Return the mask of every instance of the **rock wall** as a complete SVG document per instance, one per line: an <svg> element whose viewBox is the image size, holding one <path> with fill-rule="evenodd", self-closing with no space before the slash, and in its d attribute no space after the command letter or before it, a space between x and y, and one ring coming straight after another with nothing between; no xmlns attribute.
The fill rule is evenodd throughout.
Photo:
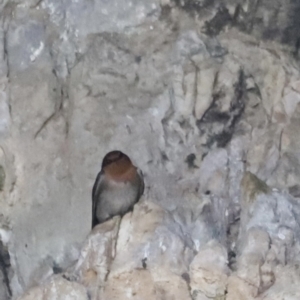
<svg viewBox="0 0 300 300"><path fill-rule="evenodd" d="M0 299L191 299L195 300L220 299L232 300L255 299L299 299L300 198L300 127L299 18L300 4L296 1L261 1L229 0L225 1L175 0L132 1L37 0L5 0L0 3L0 244ZM113 149L123 150L145 174L145 194L132 212L121 219L117 217L97 227L91 233L91 190L104 154Z"/></svg>

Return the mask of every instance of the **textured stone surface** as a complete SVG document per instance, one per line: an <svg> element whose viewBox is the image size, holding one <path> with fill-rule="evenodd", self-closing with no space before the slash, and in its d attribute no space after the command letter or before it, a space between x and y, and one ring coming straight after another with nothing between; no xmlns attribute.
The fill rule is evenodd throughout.
<svg viewBox="0 0 300 300"><path fill-rule="evenodd" d="M39 299L199 299L298 299L299 272L295 266L299 263L300 240L299 231L300 215L299 200L300 194L299 117L300 113L299 34L299 3L295 1L257 1L229 0L225 1L167 0L156 1L8 0L0 2L0 267L0 298ZM113 148L125 151L145 175L145 195L131 213L98 226L91 232L91 190L104 155Z"/></svg>
<svg viewBox="0 0 300 300"><path fill-rule="evenodd" d="M22 297L23 300L31 300L35 299L37 300L48 299L67 300L65 299L76 300L89 300L87 292L83 286L79 284L74 282L70 282L58 275L50 279L46 282L44 284L41 288L33 288L24 294Z"/></svg>

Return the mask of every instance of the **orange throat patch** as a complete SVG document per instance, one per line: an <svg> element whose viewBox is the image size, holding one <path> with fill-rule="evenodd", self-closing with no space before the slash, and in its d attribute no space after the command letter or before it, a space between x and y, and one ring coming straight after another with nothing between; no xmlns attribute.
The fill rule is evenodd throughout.
<svg viewBox="0 0 300 300"><path fill-rule="evenodd" d="M135 167L129 162L122 160L121 160L107 166L104 170L105 176L106 174L107 179L119 182L130 181L134 181L137 175L137 172Z"/></svg>

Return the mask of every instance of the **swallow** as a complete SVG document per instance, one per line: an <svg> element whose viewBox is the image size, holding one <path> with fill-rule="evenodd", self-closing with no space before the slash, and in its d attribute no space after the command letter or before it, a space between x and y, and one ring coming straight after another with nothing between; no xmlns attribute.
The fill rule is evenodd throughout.
<svg viewBox="0 0 300 300"><path fill-rule="evenodd" d="M142 172L136 167L132 163L129 157L120 151L115 151L108 152L103 159L101 169L96 178L92 192L92 228L99 224L104 222L117 215L124 216L127 212L132 211L133 207L139 200L144 191L144 181Z"/></svg>

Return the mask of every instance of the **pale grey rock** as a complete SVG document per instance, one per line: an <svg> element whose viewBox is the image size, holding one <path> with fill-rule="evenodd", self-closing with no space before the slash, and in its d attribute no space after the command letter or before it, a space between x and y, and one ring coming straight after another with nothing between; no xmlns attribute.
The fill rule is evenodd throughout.
<svg viewBox="0 0 300 300"><path fill-rule="evenodd" d="M122 220L116 246L116 256L112 263L102 297L105 299L129 299L136 294L139 299L150 299L156 294L163 294L157 298L163 297L166 299L190 299L187 285L181 275L188 272L188 265L192 257L193 251L185 244L185 240L179 226L172 217L171 214L149 201L143 201L136 205L132 214L127 214Z"/></svg>
<svg viewBox="0 0 300 300"><path fill-rule="evenodd" d="M293 293L293 279L291 282L291 286L279 292L277 289L284 281L282 274L290 273L291 278L298 277L295 273L294 265L298 260L295 255L299 250L299 224L297 221L299 217L299 203L292 197L284 193L279 193L275 191L271 191L267 185L256 177L249 173L244 176L242 183L243 189L243 201L241 217L241 228L237 250L238 255L237 260L236 270L228 280L228 299L269 299L270 295L274 296L275 298L280 296L289 298ZM274 294L273 290L277 290L277 294Z"/></svg>
<svg viewBox="0 0 300 300"><path fill-rule="evenodd" d="M160 11L159 2L155 0L151 1L131 1L115 0L111 2L103 0L94 2L78 1L69 0L65 1L44 0L39 4L39 8L44 10L48 13L51 20L55 25L60 26L64 23L70 31L70 33L75 35L77 37L86 37L87 35L102 32L116 32L126 30L140 25L146 21L154 21L158 18Z"/></svg>
<svg viewBox="0 0 300 300"><path fill-rule="evenodd" d="M137 298L144 299L205 299L219 296L224 298L226 283L229 289L225 299L274 299L281 297L296 297L298 274L293 265L299 261L299 209L296 197L300 197L299 179L299 67L293 57L297 60L299 43L291 33L297 32L297 3L283 3L279 14L275 13L279 4L266 1L249 4L244 1L229 0L219 7L220 1L149 1L18 0L0 1L1 17L0 44L0 163L5 173L5 179L0 195L1 231L10 254L10 283L14 299L28 290L27 299L48 299L69 296L73 299L85 299L89 296L111 299ZM117 218L97 228L89 236L91 219L91 189L105 153L114 149L120 149L129 155L145 176L145 199L121 220ZM285 49L281 44L267 42L266 37L292 46ZM68 280L54 274L64 272Z"/></svg>
<svg viewBox="0 0 300 300"><path fill-rule="evenodd" d="M200 299L221 298L225 296L227 285L228 276L230 273L228 266L227 256L227 252L225 248L217 242L212 240L203 247L197 254L194 258L190 265L190 271L191 281L190 285L192 294L194 299Z"/></svg>
<svg viewBox="0 0 300 300"><path fill-rule="evenodd" d="M1 138L4 138L8 136L9 134L11 119L9 110L8 97L8 91L6 90L7 86L3 84L3 90L0 91L0 134Z"/></svg>
<svg viewBox="0 0 300 300"><path fill-rule="evenodd" d="M116 255L116 246L121 218L117 217L99 226L95 227L82 248L79 259L75 266L66 275L75 278L86 287L91 297L97 299L102 290L110 270L111 265Z"/></svg>
<svg viewBox="0 0 300 300"><path fill-rule="evenodd" d="M267 180L271 177L277 166L280 156L280 142L281 128L271 126L267 131L258 129L253 129L252 134L252 138L255 142L255 143L248 152L247 154L248 170L255 174L263 180Z"/></svg>
<svg viewBox="0 0 300 300"><path fill-rule="evenodd" d="M29 20L26 11L16 11L20 13L16 15L16 19L10 22L10 25L7 33L7 45L8 59L9 69L12 76L16 72L20 72L25 70L37 60L41 56L47 54L47 50L45 48L46 38L45 33L45 29L42 20L39 20L40 16L32 14L31 18Z"/></svg>
<svg viewBox="0 0 300 300"><path fill-rule="evenodd" d="M283 128L280 137L280 142L281 158L278 162L275 170L273 175L270 179L270 184L275 185L276 183L279 187L294 190L293 194L296 196L298 195L297 190L299 179L299 173L298 169L299 161L299 153L298 149L299 145L298 139L296 137L299 131L299 119L298 115L299 111L299 104L295 111L293 116L290 120L288 124Z"/></svg>
<svg viewBox="0 0 300 300"><path fill-rule="evenodd" d="M89 300L87 292L83 286L78 283L69 281L58 275L45 282L42 288L36 288L38 287L33 288L26 292L23 296L18 298L20 300L39 300L46 299L69 300Z"/></svg>

